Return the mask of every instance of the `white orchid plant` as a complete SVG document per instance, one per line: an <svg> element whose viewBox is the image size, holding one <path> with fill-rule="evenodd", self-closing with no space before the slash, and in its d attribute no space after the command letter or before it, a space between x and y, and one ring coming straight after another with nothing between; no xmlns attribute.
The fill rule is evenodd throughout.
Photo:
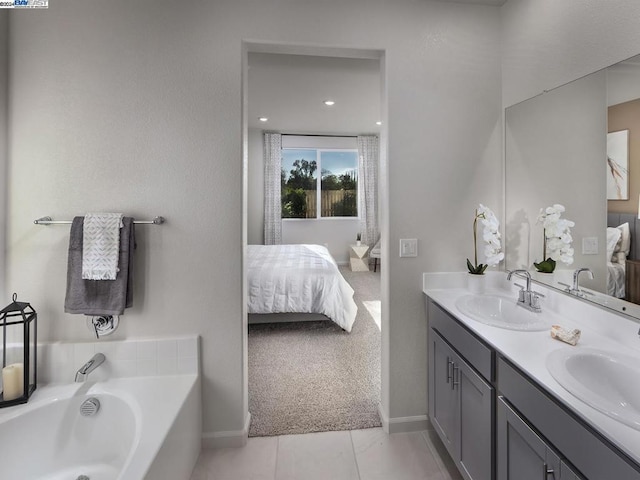
<svg viewBox="0 0 640 480"><path fill-rule="evenodd" d="M560 261L568 265L573 263L574 250L571 246L572 242L572 237L570 232L570 228L576 225L574 222L565 218L561 218L561 214L565 212L565 207L559 204L555 204L545 209L541 209L537 219L537 223L541 223L544 229L543 250L543 261L534 264L537 270L544 273L551 273L555 270L556 262Z"/></svg>
<svg viewBox="0 0 640 480"><path fill-rule="evenodd" d="M473 225L474 257L474 261L473 265L467 258L467 266L470 274L482 275L488 266L494 266L504 259L504 254L501 250L501 245L499 227L499 221L491 209L479 203L479 207L476 210ZM486 263L478 263L478 240L477 235L478 219L483 226L482 239L485 244L484 254Z"/></svg>

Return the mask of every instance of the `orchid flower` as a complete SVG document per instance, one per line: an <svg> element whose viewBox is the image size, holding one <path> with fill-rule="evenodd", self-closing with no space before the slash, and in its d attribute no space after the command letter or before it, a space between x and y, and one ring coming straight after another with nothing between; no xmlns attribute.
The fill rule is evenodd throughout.
<svg viewBox="0 0 640 480"><path fill-rule="evenodd" d="M537 220L543 225L544 232L543 249L543 261L539 263L533 263L540 272L551 272L554 270L556 261L561 261L570 266L573 262L574 249L571 247L572 239L570 228L575 226L574 222L565 218L561 218L561 214L565 212L565 206L558 204L540 210ZM547 258L547 248L550 253Z"/></svg>
<svg viewBox="0 0 640 480"><path fill-rule="evenodd" d="M474 252L474 259L475 263L473 265L467 258L467 265L470 273L475 274L483 274L488 266L494 266L504 259L504 254L501 250L501 245L499 227L499 222L493 211L480 203L476 211L473 226ZM477 244L477 225L479 219L483 226L482 239L485 244L484 252L486 264L478 263Z"/></svg>

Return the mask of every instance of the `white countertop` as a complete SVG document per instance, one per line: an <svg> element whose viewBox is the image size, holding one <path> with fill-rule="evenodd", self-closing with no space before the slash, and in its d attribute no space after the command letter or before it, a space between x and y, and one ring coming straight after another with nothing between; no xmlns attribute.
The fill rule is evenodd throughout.
<svg viewBox="0 0 640 480"><path fill-rule="evenodd" d="M531 288L545 295L540 315L551 317L552 322L570 330L576 328L582 331L579 343L575 347L551 338L550 332L523 332L485 325L463 314L455 305L456 299L470 293L465 287L467 272L448 273L425 273L423 277L423 292L431 298L523 371L575 413L607 438L622 451L640 464L640 432L611 418L586 404L564 389L552 376L546 368L546 358L549 353L561 349L599 348L637 357L640 363L640 338L638 334L639 323L634 320L540 285L535 285ZM505 272L491 272L486 274L487 286L486 293L510 295L516 300L518 288L507 282Z"/></svg>

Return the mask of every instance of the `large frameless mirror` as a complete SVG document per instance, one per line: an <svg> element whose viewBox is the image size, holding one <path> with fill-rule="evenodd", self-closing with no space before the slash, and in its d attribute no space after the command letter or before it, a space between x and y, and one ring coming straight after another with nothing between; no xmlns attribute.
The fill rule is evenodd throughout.
<svg viewBox="0 0 640 480"><path fill-rule="evenodd" d="M526 268L538 282L563 290L573 287L573 272L580 267L592 270L593 278L586 272L578 278L585 299L640 319L640 222L639 218L640 182L640 56L637 56L507 108L505 114L505 241L507 269ZM558 204L563 206L562 218L575 222L570 231L573 251L572 262L558 259L553 273L540 273L534 265L549 256L549 245L540 216L540 211Z"/></svg>

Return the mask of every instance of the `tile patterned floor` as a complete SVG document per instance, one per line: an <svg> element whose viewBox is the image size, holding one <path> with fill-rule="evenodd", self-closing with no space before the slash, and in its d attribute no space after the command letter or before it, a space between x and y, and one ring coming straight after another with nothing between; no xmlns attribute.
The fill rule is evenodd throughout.
<svg viewBox="0 0 640 480"><path fill-rule="evenodd" d="M275 437L250 437L245 447L207 450L203 450L190 480L461 480L444 448L433 432L400 433L388 435L380 428L361 430L326 432Z"/></svg>

